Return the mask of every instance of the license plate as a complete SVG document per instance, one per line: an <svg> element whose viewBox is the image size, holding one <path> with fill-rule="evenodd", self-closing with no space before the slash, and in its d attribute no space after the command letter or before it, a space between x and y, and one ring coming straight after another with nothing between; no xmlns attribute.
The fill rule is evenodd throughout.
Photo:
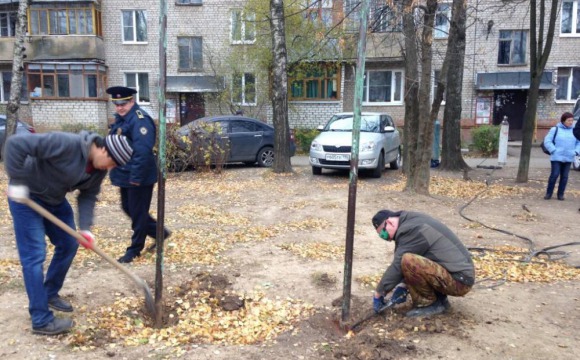
<svg viewBox="0 0 580 360"><path fill-rule="evenodd" d="M350 154L327 154L326 156L326 160L331 161L349 161L350 159Z"/></svg>

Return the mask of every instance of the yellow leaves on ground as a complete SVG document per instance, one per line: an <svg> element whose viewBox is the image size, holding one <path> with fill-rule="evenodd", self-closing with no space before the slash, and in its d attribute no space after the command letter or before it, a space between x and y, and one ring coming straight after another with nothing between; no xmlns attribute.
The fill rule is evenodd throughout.
<svg viewBox="0 0 580 360"><path fill-rule="evenodd" d="M0 285L4 285L21 276L21 270L20 261L15 259L0 259Z"/></svg>
<svg viewBox="0 0 580 360"><path fill-rule="evenodd" d="M303 258L318 260L336 259L340 259L344 257L344 246L338 246L333 244L320 242L314 243L290 243L279 245L279 247Z"/></svg>
<svg viewBox="0 0 580 360"><path fill-rule="evenodd" d="M511 282L551 282L565 280L576 280L580 279L580 270L570 266L560 261L551 261L543 257L534 257L528 262L529 251L525 249L508 246L496 247L491 251L480 253L473 252L477 279L504 280Z"/></svg>
<svg viewBox="0 0 580 360"><path fill-rule="evenodd" d="M476 274L476 282L484 280L505 280L509 282L551 282L571 280L580 280L580 270L570 266L560 261L553 261L549 260L544 257L533 257L530 262L526 260L530 252L526 249L509 246L500 246L502 247L489 248L494 251L478 252L472 251ZM366 287L376 287L382 275L366 275L355 278L362 285Z"/></svg>
<svg viewBox="0 0 580 360"><path fill-rule="evenodd" d="M462 199L468 199L472 198L477 194L487 189L479 198L500 198L508 196L520 196L531 193L536 192L535 190L523 187L499 185L493 184L489 186L482 182L466 181L461 179L447 178L445 177L431 176L429 190L431 195L447 196L448 197ZM404 191L406 180L403 176L397 183L384 186L381 188L386 191Z"/></svg>
<svg viewBox="0 0 580 360"><path fill-rule="evenodd" d="M127 346L137 346L143 344L151 344L158 349L194 343L248 344L272 340L281 332L292 330L296 322L313 314L314 310L313 306L291 298L281 299L269 299L261 293L255 293L244 297L244 306L238 310L224 311L219 306L219 301L206 291L191 290L173 299L173 307L168 316L175 321L173 325L158 329L148 326L139 315L144 303L134 298L118 298L113 305L101 308L94 312L87 314L87 325L76 328L75 332L70 338L72 345L82 348L89 348L95 345L95 341L106 341L112 344L120 342Z"/></svg>

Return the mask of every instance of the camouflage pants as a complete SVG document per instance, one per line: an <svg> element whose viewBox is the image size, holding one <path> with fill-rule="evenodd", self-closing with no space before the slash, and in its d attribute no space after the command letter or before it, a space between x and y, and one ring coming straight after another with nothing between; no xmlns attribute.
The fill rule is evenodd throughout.
<svg viewBox="0 0 580 360"><path fill-rule="evenodd" d="M415 307L427 306L433 303L437 298L436 292L447 295L456 296L463 296L469 292L472 287L464 284L454 279L448 271L442 266L435 262L415 254L407 253L402 256L401 265L402 271L405 282L409 291Z"/></svg>

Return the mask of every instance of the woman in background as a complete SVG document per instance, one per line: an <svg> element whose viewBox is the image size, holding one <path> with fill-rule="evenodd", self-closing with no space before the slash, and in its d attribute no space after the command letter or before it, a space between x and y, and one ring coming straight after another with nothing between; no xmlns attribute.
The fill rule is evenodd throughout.
<svg viewBox="0 0 580 360"><path fill-rule="evenodd" d="M544 199L547 200L551 199L555 187L556 181L560 178L558 187L557 196L558 200L564 200L564 194L566 187L569 173L571 165L576 153L580 153L580 142L575 137L573 133L573 114L569 112L564 112L561 117L560 123L550 129L544 140L544 145L550 153L551 169L546 192Z"/></svg>

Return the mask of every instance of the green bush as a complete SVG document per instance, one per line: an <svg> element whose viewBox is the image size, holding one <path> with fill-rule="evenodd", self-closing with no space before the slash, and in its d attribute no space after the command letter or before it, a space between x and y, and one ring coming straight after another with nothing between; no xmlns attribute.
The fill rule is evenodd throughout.
<svg viewBox="0 0 580 360"><path fill-rule="evenodd" d="M493 155L497 154L499 146L499 142L500 126L484 125L476 128L472 130L472 134L473 144L474 148L479 151L484 155Z"/></svg>
<svg viewBox="0 0 580 360"><path fill-rule="evenodd" d="M295 128L294 131L296 145L297 149L297 153L302 154L308 154L310 146L315 137L320 133L317 129Z"/></svg>

